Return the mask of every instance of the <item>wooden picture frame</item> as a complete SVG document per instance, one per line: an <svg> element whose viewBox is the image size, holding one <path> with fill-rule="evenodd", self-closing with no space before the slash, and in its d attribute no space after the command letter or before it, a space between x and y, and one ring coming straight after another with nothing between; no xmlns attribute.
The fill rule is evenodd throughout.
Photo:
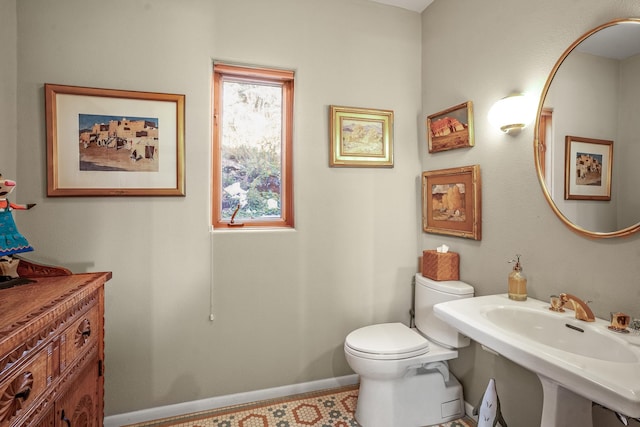
<svg viewBox="0 0 640 427"><path fill-rule="evenodd" d="M426 129L429 153L434 153L449 150L474 146L473 106L472 101L468 101L428 116L426 120Z"/></svg>
<svg viewBox="0 0 640 427"><path fill-rule="evenodd" d="M346 107L330 105L330 167L380 167L393 168L393 127L394 113L390 110L384 110Z"/></svg>
<svg viewBox="0 0 640 427"><path fill-rule="evenodd" d="M611 183L613 163L613 141L573 136L565 136L565 200L588 200L607 201L611 200Z"/></svg>
<svg viewBox="0 0 640 427"><path fill-rule="evenodd" d="M184 133L185 95L129 91L49 84L45 84L45 110L47 141L47 196L185 196Z"/></svg>
<svg viewBox="0 0 640 427"><path fill-rule="evenodd" d="M476 240L481 240L481 178L479 165L467 166L447 169L423 172L422 179L423 231L429 233L448 235Z"/></svg>

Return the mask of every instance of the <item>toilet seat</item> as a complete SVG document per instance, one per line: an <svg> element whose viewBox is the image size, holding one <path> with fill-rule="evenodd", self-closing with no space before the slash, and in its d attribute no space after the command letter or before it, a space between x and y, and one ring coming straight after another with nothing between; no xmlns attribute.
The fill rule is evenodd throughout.
<svg viewBox="0 0 640 427"><path fill-rule="evenodd" d="M367 326L356 330L350 333L345 340L345 346L353 355L364 358L379 360L392 360L405 359L425 354L429 352L429 341L414 330L401 323L385 323Z"/></svg>

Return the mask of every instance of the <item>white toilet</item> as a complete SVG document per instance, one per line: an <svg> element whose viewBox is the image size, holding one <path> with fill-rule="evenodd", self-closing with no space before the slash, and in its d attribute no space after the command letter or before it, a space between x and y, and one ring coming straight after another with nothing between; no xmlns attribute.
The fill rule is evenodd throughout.
<svg viewBox="0 0 640 427"><path fill-rule="evenodd" d="M401 323L389 323L367 326L353 331L346 337L344 347L347 363L361 377L355 418L362 427L418 427L444 423L464 416L464 402L462 388L458 380L449 372L447 360L458 357L457 348L469 346L469 339L436 317L433 312L433 305L442 302L472 297L474 293L473 287L461 281L434 281L416 273L415 294L415 321L417 329L410 328Z"/></svg>

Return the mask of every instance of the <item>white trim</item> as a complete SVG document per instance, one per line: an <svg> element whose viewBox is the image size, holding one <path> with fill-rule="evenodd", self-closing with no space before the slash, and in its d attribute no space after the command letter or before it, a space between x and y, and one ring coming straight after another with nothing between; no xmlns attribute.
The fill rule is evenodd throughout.
<svg viewBox="0 0 640 427"><path fill-rule="evenodd" d="M196 412L216 409L228 406L284 397L292 395L345 386L358 383L359 379L357 374L350 375L272 388L214 397L200 400L152 408L105 417L103 427L116 427Z"/></svg>
<svg viewBox="0 0 640 427"><path fill-rule="evenodd" d="M473 415L474 406L469 403L465 401L464 405L465 407L465 412L466 416L476 421L477 422L478 421L478 417Z"/></svg>

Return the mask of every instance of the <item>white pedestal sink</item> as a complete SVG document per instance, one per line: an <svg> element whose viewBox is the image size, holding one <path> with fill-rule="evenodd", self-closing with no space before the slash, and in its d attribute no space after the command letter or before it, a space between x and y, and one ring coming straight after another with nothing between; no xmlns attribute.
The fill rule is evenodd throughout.
<svg viewBox="0 0 640 427"><path fill-rule="evenodd" d="M640 417L640 338L631 334L612 333L607 327L609 323L599 318L594 322L585 322L574 319L574 311L568 310L564 313L549 311L549 303L530 298L523 302L511 301L506 294L471 298L434 305L436 315L469 337L537 374L543 386L543 409L541 427L592 427L592 401L630 417Z"/></svg>
<svg viewBox="0 0 640 427"><path fill-rule="evenodd" d="M543 387L543 411L541 421L541 426L568 426L593 427L592 416L592 401L574 393L555 382L543 376L538 375Z"/></svg>

